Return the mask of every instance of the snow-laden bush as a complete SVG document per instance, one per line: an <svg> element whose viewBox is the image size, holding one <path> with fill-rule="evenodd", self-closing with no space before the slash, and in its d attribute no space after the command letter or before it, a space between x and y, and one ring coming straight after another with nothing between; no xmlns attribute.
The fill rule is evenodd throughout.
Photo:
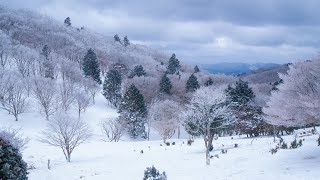
<svg viewBox="0 0 320 180"><path fill-rule="evenodd" d="M165 172L162 172L160 175L159 171L160 170L158 170L153 166L151 167L146 167L148 168L144 171L144 175L143 180L167 180L167 177Z"/></svg>
<svg viewBox="0 0 320 180"><path fill-rule="evenodd" d="M320 135L318 139L317 138L318 146L320 146Z"/></svg>
<svg viewBox="0 0 320 180"><path fill-rule="evenodd" d="M27 165L22 159L22 157L18 149L14 147L14 146L10 144L11 142L4 139L0 137L0 179L3 180L26 180L28 179L27 174L28 174L27 169Z"/></svg>
<svg viewBox="0 0 320 180"><path fill-rule="evenodd" d="M7 142L10 142L11 145L19 151L21 151L25 149L27 144L29 140L28 138L23 138L20 133L19 129L15 129L9 128L7 129L0 129L0 139L2 139Z"/></svg>

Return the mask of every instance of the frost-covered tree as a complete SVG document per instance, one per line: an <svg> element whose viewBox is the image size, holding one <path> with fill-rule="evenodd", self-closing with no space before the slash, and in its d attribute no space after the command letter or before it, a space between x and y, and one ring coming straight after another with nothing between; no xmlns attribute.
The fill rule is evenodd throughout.
<svg viewBox="0 0 320 180"><path fill-rule="evenodd" d="M60 85L59 83L58 95L58 99L60 104L60 108L65 111L68 111L73 103L74 103L75 99L75 91L76 89L75 84L69 81L63 81Z"/></svg>
<svg viewBox="0 0 320 180"><path fill-rule="evenodd" d="M160 92L163 93L170 94L170 89L171 91L172 85L170 79L168 78L166 72L162 77L160 81Z"/></svg>
<svg viewBox="0 0 320 180"><path fill-rule="evenodd" d="M12 53L12 43L10 37L2 31L0 29L0 67L4 69L7 66L9 58Z"/></svg>
<svg viewBox="0 0 320 180"><path fill-rule="evenodd" d="M83 88L77 88L74 96L75 101L78 113L78 118L80 118L82 110L84 113L85 111L90 104L91 97L89 95Z"/></svg>
<svg viewBox="0 0 320 180"><path fill-rule="evenodd" d="M101 90L99 85L94 80L90 78L84 78L82 84L83 84L86 91L90 94L92 99L92 103L95 104L95 97L97 93Z"/></svg>
<svg viewBox="0 0 320 180"><path fill-rule="evenodd" d="M123 124L121 124L118 118L114 119L110 119L104 122L102 122L102 130L103 132L107 137L110 142L115 141L113 142L118 142L123 134L124 127Z"/></svg>
<svg viewBox="0 0 320 180"><path fill-rule="evenodd" d="M165 100L163 101L158 101L152 104L148 112L148 117L151 122L149 125L158 132L161 137L165 143L167 139L170 139L174 134L176 130L179 126L179 114L182 110L181 105L178 103L174 101L170 100Z"/></svg>
<svg viewBox="0 0 320 180"><path fill-rule="evenodd" d="M16 121L18 121L18 118L19 114L24 113L26 110L28 105L27 101L27 97L28 98L26 85L22 77L14 73L9 73L1 79L2 82L0 83L2 87L0 88L2 89L0 93L0 108L7 111L10 114L14 116Z"/></svg>
<svg viewBox="0 0 320 180"><path fill-rule="evenodd" d="M123 45L126 47L130 45L130 42L127 36L125 36L123 40Z"/></svg>
<svg viewBox="0 0 320 180"><path fill-rule="evenodd" d="M138 77L142 76L146 76L146 73L142 65L138 65L134 67L134 68L129 75L128 78L132 78L136 76Z"/></svg>
<svg viewBox="0 0 320 180"><path fill-rule="evenodd" d="M119 112L120 112L120 119L127 129L131 137L135 138L139 136L145 137L145 127L147 111L143 96L137 88L132 84L127 90L122 99Z"/></svg>
<svg viewBox="0 0 320 180"><path fill-rule="evenodd" d="M71 155L75 148L81 144L87 141L91 136L91 131L88 125L83 121L79 119L72 117L64 112L56 115L49 123L47 127L41 134L40 142L45 143L58 148L62 149L64 156L69 163L71 160Z"/></svg>
<svg viewBox="0 0 320 180"><path fill-rule="evenodd" d="M90 48L85 56L83 60L83 65L82 63L83 70L85 77L89 77L96 81L99 84L101 84L100 74L100 70L99 65L96 54L93 50L93 49Z"/></svg>
<svg viewBox="0 0 320 180"><path fill-rule="evenodd" d="M70 25L71 27L71 21L70 17L67 17L64 21L65 26L69 27Z"/></svg>
<svg viewBox="0 0 320 180"><path fill-rule="evenodd" d="M290 68L287 74L281 74L278 76L284 81L277 86L278 90L273 91L270 99L263 111L266 115L266 120L270 123L275 125L296 126L300 126L314 124L320 124L320 117L319 113L320 103L320 75L319 71L320 67L320 60L316 60L296 63L290 66Z"/></svg>
<svg viewBox="0 0 320 180"><path fill-rule="evenodd" d="M56 99L57 95L57 87L55 81L49 79L38 77L40 78L34 78L32 88L34 96L37 100L40 105L42 113L43 111L46 117L46 120L49 120L49 116L53 114L55 112L57 103Z"/></svg>
<svg viewBox="0 0 320 180"><path fill-rule="evenodd" d="M173 74L176 73L180 70L181 66L179 60L177 59L175 54L172 54L172 55L169 60L167 68L167 71L165 71L169 74Z"/></svg>
<svg viewBox="0 0 320 180"><path fill-rule="evenodd" d="M27 164L23 161L22 156L18 149L13 146L10 142L0 137L0 179L7 180L26 180L28 179L27 174L28 176L27 168Z"/></svg>
<svg viewBox="0 0 320 180"><path fill-rule="evenodd" d="M193 74L192 74L187 81L186 86L186 92L195 92L196 90L200 88L200 86L196 76Z"/></svg>
<svg viewBox="0 0 320 180"><path fill-rule="evenodd" d="M209 165L210 163L210 157L209 150L212 145L213 140L215 135L219 134L219 133L227 128L231 125L233 121L233 117L228 105L226 101L227 99L226 95L224 91L224 87L220 87L216 89L212 89L209 87L204 87L199 89L194 93L192 98L190 102L187 106L187 110L185 111L183 116L185 129L190 135L199 136L201 135L204 139L206 151L206 164Z"/></svg>
<svg viewBox="0 0 320 180"><path fill-rule="evenodd" d="M20 132L20 129L6 128L1 128L0 131L0 139L1 139L7 142L11 142L9 143L20 152L22 152L26 147L29 141L29 139L28 138L24 138Z"/></svg>
<svg viewBox="0 0 320 180"><path fill-rule="evenodd" d="M107 73L103 86L103 94L105 97L113 106L118 107L121 101L121 87L122 79L121 74L118 70L112 69Z"/></svg>

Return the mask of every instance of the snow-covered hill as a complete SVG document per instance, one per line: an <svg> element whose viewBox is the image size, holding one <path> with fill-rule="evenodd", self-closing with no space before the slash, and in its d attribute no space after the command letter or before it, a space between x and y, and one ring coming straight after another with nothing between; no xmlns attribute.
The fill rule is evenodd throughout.
<svg viewBox="0 0 320 180"><path fill-rule="evenodd" d="M235 179L244 180L261 180L277 178L281 179L300 180L304 179L315 180L319 177L318 165L320 158L320 154L316 143L317 135L303 137L297 139L305 139L301 148L291 150L281 150L277 153L273 155L269 152L271 148L276 147L272 137L261 137L254 139L236 136L232 137L222 137L213 142L214 149L211 153L212 156L218 154L219 158L214 157L210 166L205 165L205 147L202 139L195 139L193 146L187 146L187 140L188 136L184 135L181 139L169 139L170 143L175 142L175 145L165 146L154 133L151 141L132 141L124 136L120 142L105 142L106 139L101 130L100 122L108 118L117 117L116 111L105 104L104 96L99 95L96 100L96 104L88 108L83 115L83 119L87 122L94 131L94 135L89 142L79 146L73 154L71 163L66 162L62 152L59 148L49 146L38 141L41 132L45 127L47 122L35 112L30 111L22 115L19 121L14 121L12 117L3 111L0 111L0 124L1 128L9 127L14 128L21 128L21 132L24 137L30 138L27 148L23 152L23 156L27 163L36 169L29 170L29 180L39 180L43 179L50 180L71 180L80 179L97 180L110 179L125 180L130 179L137 180L142 179L144 170L148 167L153 165L162 171L165 171L169 179L180 180L193 180L197 179L206 180L210 180L214 179L221 180ZM285 141L289 142L294 139L294 135L284 137ZM47 165L49 158L51 163L51 170L48 170ZM222 149L228 150L227 154L221 154ZM238 144L239 148L234 148L234 144Z"/></svg>

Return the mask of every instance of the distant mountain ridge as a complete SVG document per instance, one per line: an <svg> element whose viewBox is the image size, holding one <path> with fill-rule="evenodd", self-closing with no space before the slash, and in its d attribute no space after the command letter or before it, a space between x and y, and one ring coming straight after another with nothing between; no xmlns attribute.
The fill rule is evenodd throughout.
<svg viewBox="0 0 320 180"><path fill-rule="evenodd" d="M243 63L218 63L214 64L203 64L202 63L201 68L204 69L213 74L220 74L233 75L237 75L247 73L252 71L255 70L263 68L271 68L281 66L281 64L271 63L257 63L253 64Z"/></svg>

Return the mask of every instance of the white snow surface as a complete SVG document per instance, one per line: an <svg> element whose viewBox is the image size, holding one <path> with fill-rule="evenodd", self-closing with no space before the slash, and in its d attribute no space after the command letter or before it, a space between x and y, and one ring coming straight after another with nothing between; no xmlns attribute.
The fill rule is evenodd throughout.
<svg viewBox="0 0 320 180"><path fill-rule="evenodd" d="M44 117L39 114L36 109L30 109L28 113L22 114L18 122L14 121L13 116L9 115L4 111L0 110L0 128L21 128L21 131L24 136L30 138L27 149L23 150L23 158L30 165L36 168L29 171L29 180L74 180L78 179L97 180L142 180L145 168L153 165L162 172L165 171L169 180L268 180L276 178L286 180L313 180L320 179L320 173L319 169L320 161L320 148L317 144L316 140L318 135L305 136L297 139L305 139L302 147L295 149L279 150L277 154L271 155L270 150L275 144L272 137L259 137L254 139L236 136L232 137L222 137L212 143L215 149L211 152L211 155L219 154L219 158L212 158L210 166L205 165L205 147L202 138L196 139L192 147L186 144L188 136L184 134L184 139L170 139L169 142L175 142L175 145L167 146L156 136L156 132L152 132L152 141L140 140L131 140L127 137L123 137L121 142L106 142L100 128L100 124L104 119L117 117L117 112L108 106L102 95L99 95L96 100L96 104L90 107L83 115L83 119L88 122L93 130L94 134L93 138L88 142L79 146L72 155L70 163L66 162L62 152L59 148L49 146L38 141L41 131L45 129L47 122ZM294 139L294 135L283 137L288 144ZM52 168L48 171L47 166L48 159L50 159ZM221 149L228 149L227 154L221 154ZM239 144L239 148L234 148L235 143ZM143 149L143 153L139 152Z"/></svg>

